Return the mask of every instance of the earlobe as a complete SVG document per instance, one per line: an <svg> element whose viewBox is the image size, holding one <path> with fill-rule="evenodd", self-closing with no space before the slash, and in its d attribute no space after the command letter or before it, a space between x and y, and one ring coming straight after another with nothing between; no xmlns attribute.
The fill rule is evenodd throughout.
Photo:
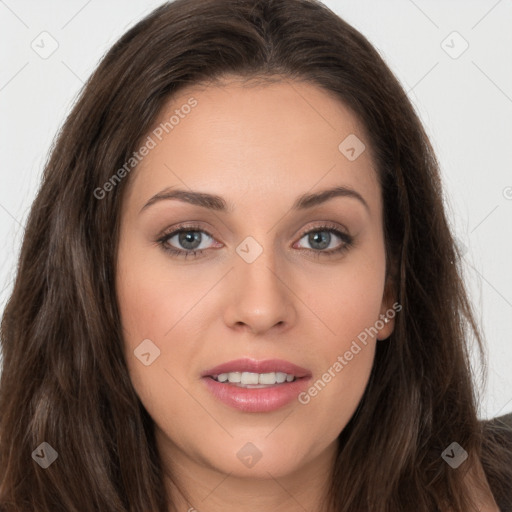
<svg viewBox="0 0 512 512"><path fill-rule="evenodd" d="M380 319L376 322L376 326L379 328L379 332L377 336L377 340L385 340L390 337L393 331L394 327L394 320L390 317L390 313L389 309L380 315Z"/></svg>
<svg viewBox="0 0 512 512"><path fill-rule="evenodd" d="M396 300L395 288L392 280L388 278L383 296L381 312L379 316L379 320L375 323L379 331L377 338L379 340L385 340L391 335L394 329L394 319L398 311L402 309L401 305Z"/></svg>

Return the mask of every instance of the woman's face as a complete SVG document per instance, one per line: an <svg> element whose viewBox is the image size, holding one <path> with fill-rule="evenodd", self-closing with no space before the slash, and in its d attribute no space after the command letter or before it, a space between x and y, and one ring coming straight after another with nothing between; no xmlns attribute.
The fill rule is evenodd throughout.
<svg viewBox="0 0 512 512"><path fill-rule="evenodd" d="M393 329L393 299L385 283L385 250L382 225L381 194L366 137L357 119L341 103L315 86L291 81L245 87L235 80L225 84L182 91L165 109L139 154L141 161L131 178L123 203L118 261L117 288L128 368L136 392L156 424L157 443L165 458L178 466L196 465L235 475L280 477L333 455L337 439L361 400L372 367L376 339L386 339ZM336 195L321 194L336 187L347 192ZM183 191L173 198L162 196ZM384 324L382 314L392 319ZM172 234L180 226L185 232Z"/></svg>

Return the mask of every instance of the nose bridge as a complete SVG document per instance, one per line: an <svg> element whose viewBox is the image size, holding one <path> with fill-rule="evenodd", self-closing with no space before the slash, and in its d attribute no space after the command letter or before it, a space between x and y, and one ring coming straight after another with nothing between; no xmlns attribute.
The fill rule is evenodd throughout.
<svg viewBox="0 0 512 512"><path fill-rule="evenodd" d="M280 292L281 285L277 275L276 262L278 257L275 253L271 235L267 236L262 241L263 235L257 237L262 240L261 244L254 236L248 236L235 248L239 259L236 263L236 279L260 291L272 291L273 293Z"/></svg>
<svg viewBox="0 0 512 512"><path fill-rule="evenodd" d="M232 291L228 317L229 323L235 324L241 322L258 331L265 330L279 323L290 323L293 307L288 289L285 285L286 277L281 275L283 267L278 264L279 256L274 250L271 235L265 237L265 241L261 243L252 236L246 237L236 248L235 268L231 280Z"/></svg>

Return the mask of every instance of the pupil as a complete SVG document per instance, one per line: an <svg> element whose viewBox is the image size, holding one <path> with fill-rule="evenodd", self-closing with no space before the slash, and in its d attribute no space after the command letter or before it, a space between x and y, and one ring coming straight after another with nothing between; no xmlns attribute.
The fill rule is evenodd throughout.
<svg viewBox="0 0 512 512"><path fill-rule="evenodd" d="M197 246L193 247L190 247L186 244L193 244L194 242L195 241L200 243L200 239L201 237L199 232L195 232L189 231L191 232L184 232L180 233L179 240L180 244L182 244L185 248L189 249L193 249L197 248Z"/></svg>
<svg viewBox="0 0 512 512"><path fill-rule="evenodd" d="M329 246L330 237L330 233L326 231L320 231L322 232L317 232L309 235L309 241L313 247L315 243L320 243L320 247L316 248L323 249ZM316 240L319 238L323 238L323 242ZM320 235L324 235L323 237Z"/></svg>

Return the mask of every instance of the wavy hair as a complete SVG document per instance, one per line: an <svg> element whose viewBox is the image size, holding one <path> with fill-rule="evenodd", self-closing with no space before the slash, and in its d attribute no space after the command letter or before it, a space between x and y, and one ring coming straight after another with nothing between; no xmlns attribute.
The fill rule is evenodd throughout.
<svg viewBox="0 0 512 512"><path fill-rule="evenodd" d="M55 140L26 225L13 290L5 308L1 325L2 370L0 384L0 505L4 511L129 512L153 511L168 512L173 499L164 492L162 465L155 444L153 422L134 391L123 355L123 338L115 288L116 265L121 204L130 176L124 178L100 201L96 193L134 153L173 94L190 85L212 82L233 74L249 80L298 80L317 85L351 108L365 128L377 169L382 194L387 269L394 281L398 302L403 306L390 339L377 342L374 365L365 393L353 417L342 431L327 501L332 511L477 511L467 495L466 468L480 459L495 488L512 479L512 469L504 463L505 448L499 436L486 435L477 416L478 397L469 355L469 341L475 341L482 361L486 350L463 282L461 259L445 213L439 167L432 147L418 117L401 85L367 39L318 0L178 0L162 5L126 32L111 48L90 77ZM469 454L468 462L455 471L439 456L455 439ZM58 460L43 471L31 454L44 441L58 452Z"/></svg>

